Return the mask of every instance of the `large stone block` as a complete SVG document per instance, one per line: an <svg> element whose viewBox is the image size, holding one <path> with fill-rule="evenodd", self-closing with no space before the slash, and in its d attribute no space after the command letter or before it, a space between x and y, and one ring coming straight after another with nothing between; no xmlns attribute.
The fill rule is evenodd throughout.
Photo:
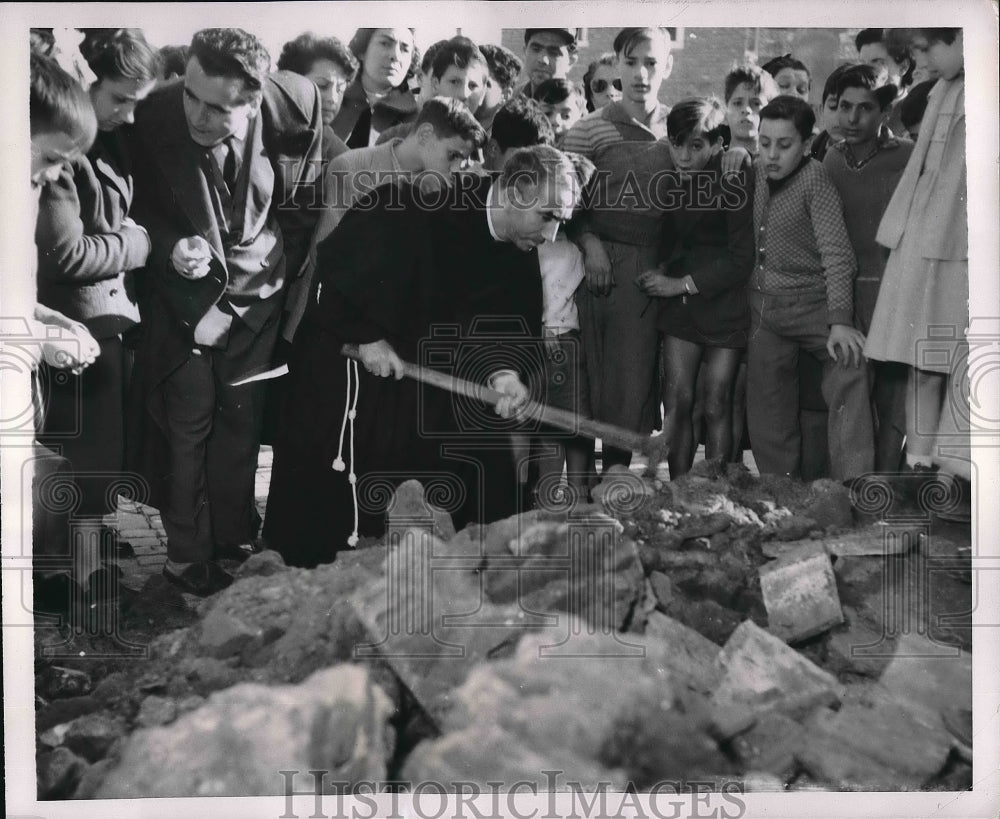
<svg viewBox="0 0 1000 819"><path fill-rule="evenodd" d="M212 695L201 708L183 715L170 726L136 730L124 746L119 765L110 772L97 794L97 798L221 796L279 796L285 793L286 780L279 771L329 770L329 780L380 781L386 777L386 763L393 749L388 721L393 709L387 697L374 685L367 670L361 666L341 665L318 672L298 686L267 686L245 683Z"/></svg>
<svg viewBox="0 0 1000 819"><path fill-rule="evenodd" d="M760 567L759 573L764 602L768 615L769 631L787 642L798 642L821 633L843 621L833 568L829 556L809 550L804 553L790 553L775 561Z"/></svg>
<svg viewBox="0 0 1000 819"><path fill-rule="evenodd" d="M839 789L913 790L921 787L943 768L950 749L950 736L939 722L937 726L913 718L913 712L897 702L882 699L863 702L845 702L838 712L821 708L811 716L805 725L810 740L798 751L798 759L812 776L825 780Z"/></svg>
<svg viewBox="0 0 1000 819"><path fill-rule="evenodd" d="M819 705L836 702L839 698L837 682L833 676L818 667L779 639L748 620L737 628L719 654L718 662L722 673L722 680L712 696L713 705L721 708L744 709L753 714L776 711L795 718L804 714Z"/></svg>
<svg viewBox="0 0 1000 819"><path fill-rule="evenodd" d="M708 695L717 687L720 679L720 670L716 662L720 650L718 646L694 630L655 610L648 617L645 634L652 645L649 658L661 663L668 671L672 677L697 692Z"/></svg>

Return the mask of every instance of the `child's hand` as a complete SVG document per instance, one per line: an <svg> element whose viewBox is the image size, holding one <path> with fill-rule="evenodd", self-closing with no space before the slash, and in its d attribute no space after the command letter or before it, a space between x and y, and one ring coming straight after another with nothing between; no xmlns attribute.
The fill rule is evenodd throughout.
<svg viewBox="0 0 1000 819"><path fill-rule="evenodd" d="M848 325L842 324L835 324L831 326L827 342L827 350L830 356L842 366L860 366L864 360L863 351L865 336L858 330Z"/></svg>
<svg viewBox="0 0 1000 819"><path fill-rule="evenodd" d="M751 158L749 153L745 148L738 146L734 146L722 154L721 165L721 171L723 175L740 171L745 162L749 162Z"/></svg>
<svg viewBox="0 0 1000 819"><path fill-rule="evenodd" d="M645 294L652 297L668 298L684 292L681 280L677 279L670 279L655 269L642 272L634 281L637 287Z"/></svg>
<svg viewBox="0 0 1000 819"><path fill-rule="evenodd" d="M59 327L63 332L58 336L50 335L41 343L42 357L49 366L58 369L69 369L74 375L78 375L96 360L100 353L99 345L84 325L74 321L72 327Z"/></svg>
<svg viewBox="0 0 1000 819"><path fill-rule="evenodd" d="M599 238L592 236L583 244L584 260L584 265L587 278L587 286L594 295L608 295L615 284L611 263L609 258Z"/></svg>

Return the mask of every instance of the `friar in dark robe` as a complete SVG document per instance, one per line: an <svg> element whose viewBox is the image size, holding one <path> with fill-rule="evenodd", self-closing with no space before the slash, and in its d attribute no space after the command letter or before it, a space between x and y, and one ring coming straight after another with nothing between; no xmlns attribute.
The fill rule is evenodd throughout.
<svg viewBox="0 0 1000 819"><path fill-rule="evenodd" d="M412 477L424 482L428 500L448 510L459 528L472 521L488 522L516 513L519 490L508 434L527 397L532 368L540 368L542 297L537 245L553 240L560 224L570 218L580 187L569 159L549 146L538 146L515 152L499 177L457 176L452 187L430 190L418 180L379 187L354 207L317 249L317 273L310 302L295 338L289 365L289 390L274 456L264 532L265 541L291 565L312 566L329 561L364 536L381 536L385 530L385 511L395 486ZM401 377L404 360L494 387L503 397L495 409ZM355 363L340 353L344 344L357 344L362 359Z"/></svg>

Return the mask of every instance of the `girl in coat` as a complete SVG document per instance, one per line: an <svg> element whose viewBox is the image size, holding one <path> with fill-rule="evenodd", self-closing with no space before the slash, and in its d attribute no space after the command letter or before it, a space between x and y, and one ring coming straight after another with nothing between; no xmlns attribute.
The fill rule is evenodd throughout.
<svg viewBox="0 0 1000 819"><path fill-rule="evenodd" d="M146 231L128 217L133 191L128 161L119 138L119 126L132 122L135 105L152 91L159 73L158 56L138 29L88 29L80 50L96 77L88 92L98 123L98 136L89 152L64 165L56 179L42 189L36 232L39 302L83 323L101 345L96 363L78 377L68 378L51 373L43 380L48 389L41 439L70 459L77 474L82 496L78 514L98 518L115 510L114 485L120 480L124 454L124 399L131 358L122 336L137 325L140 318L131 271L144 265L151 246Z"/></svg>
<svg viewBox="0 0 1000 819"><path fill-rule="evenodd" d="M941 454L935 451L938 443L968 443L968 429L959 434L957 414L968 420L969 405L968 386L961 375L968 356L969 296L968 238L966 187L963 33L961 28L912 30L910 47L916 63L924 62L941 76L930 93L920 135L879 227L876 240L890 251L865 348L866 357L882 361L899 361L910 365L907 403L906 458L908 470L925 477L932 476ZM953 460L948 468L968 479L971 471L968 461ZM954 437L943 441L941 433Z"/></svg>

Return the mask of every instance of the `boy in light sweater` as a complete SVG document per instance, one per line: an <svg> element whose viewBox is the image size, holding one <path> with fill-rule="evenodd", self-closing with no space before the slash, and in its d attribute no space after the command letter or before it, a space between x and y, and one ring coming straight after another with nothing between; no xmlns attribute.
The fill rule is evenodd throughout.
<svg viewBox="0 0 1000 819"><path fill-rule="evenodd" d="M873 433L866 371L863 356L864 337L854 326L853 281L857 271L854 254L845 226L841 199L821 163L808 156L816 116L806 101L782 95L762 109L754 203L755 265L750 284L751 325L748 352L748 418L753 452L760 472L800 476L801 464L798 395L798 358L803 351L815 357L823 366L822 391L829 408L828 441L832 477L843 482L873 469Z"/></svg>

